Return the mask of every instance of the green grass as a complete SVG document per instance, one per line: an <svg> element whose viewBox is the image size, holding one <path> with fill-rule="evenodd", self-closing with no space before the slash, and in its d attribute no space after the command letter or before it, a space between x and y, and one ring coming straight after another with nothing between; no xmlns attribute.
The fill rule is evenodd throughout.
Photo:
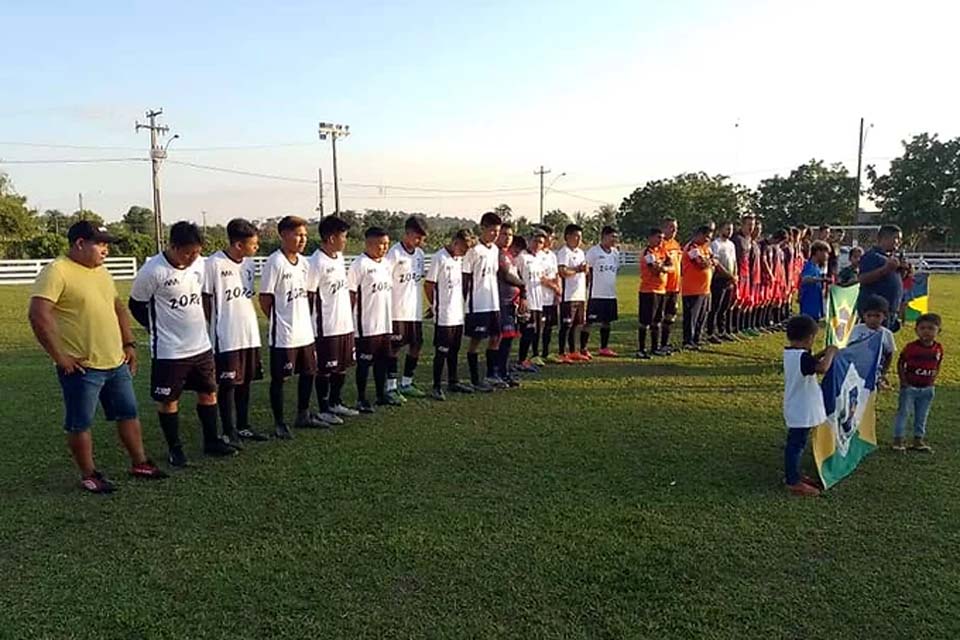
<svg viewBox="0 0 960 640"><path fill-rule="evenodd" d="M371 419L359 419L330 435L302 431L294 442L255 445L230 462L201 460L191 399L182 414L196 466L158 485L123 480L120 492L109 498L81 494L63 444L59 387L25 320L27 289L0 287L0 571L0 638L685 638L956 638L960 633L960 435L954 427L960 409L960 278L936 277L932 283L932 304L946 314L946 361L929 427L934 456L901 456L880 450L822 500L791 499L782 491L781 335L648 364L622 361L550 370L518 391L439 404L421 401ZM125 461L109 426L95 427L99 466L121 480ZM633 351L634 279L621 278L623 318L614 333L615 348ZM147 370L136 377L149 451L162 459L161 436L147 395ZM888 443L896 397L887 393L880 402L881 442ZM256 423L268 425L267 386L259 382L254 397Z"/></svg>

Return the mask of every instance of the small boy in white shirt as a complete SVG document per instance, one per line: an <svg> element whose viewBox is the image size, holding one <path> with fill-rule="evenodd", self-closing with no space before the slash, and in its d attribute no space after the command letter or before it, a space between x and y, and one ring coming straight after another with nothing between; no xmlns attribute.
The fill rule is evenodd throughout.
<svg viewBox="0 0 960 640"><path fill-rule="evenodd" d="M894 334L883 325L889 312L889 302L884 298L877 295L870 295L863 302L861 309L862 317L862 323L856 325L851 332L848 344L859 342L870 337L877 332L882 333L882 352L879 379L879 389L884 390L890 389L890 385L887 378L887 374L892 362L896 347Z"/></svg>

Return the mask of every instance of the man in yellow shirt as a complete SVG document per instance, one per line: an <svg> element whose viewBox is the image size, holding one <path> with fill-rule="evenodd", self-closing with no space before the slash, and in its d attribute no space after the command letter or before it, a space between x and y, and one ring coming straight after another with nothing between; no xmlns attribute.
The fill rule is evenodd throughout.
<svg viewBox="0 0 960 640"><path fill-rule="evenodd" d="M136 372L136 348L129 317L119 299L113 280L103 265L113 239L103 227L98 228L88 221L79 221L68 230L69 252L44 267L34 285L29 308L29 320L39 343L54 361L63 393L65 408L64 428L71 453L82 475L81 486L92 493L112 493L116 487L95 468L90 430L99 400L107 420L116 420L120 438L132 461L131 475L140 478L155 479L167 476L149 460L144 451L131 375Z"/></svg>

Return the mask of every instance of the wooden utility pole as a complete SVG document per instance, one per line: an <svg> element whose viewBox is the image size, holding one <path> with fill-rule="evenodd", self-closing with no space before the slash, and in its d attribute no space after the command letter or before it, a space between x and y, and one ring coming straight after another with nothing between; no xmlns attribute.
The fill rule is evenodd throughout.
<svg viewBox="0 0 960 640"><path fill-rule="evenodd" d="M544 175L551 173L551 170L545 169L542 164L538 171L534 171L534 175L539 175L540 186L539 193L539 221L542 225L544 218Z"/></svg>
<svg viewBox="0 0 960 640"><path fill-rule="evenodd" d="M162 109L146 111L146 116L149 120L149 124L136 123L135 128L137 132L142 129L150 130L150 154L152 170L152 183L154 210L154 216L157 253L162 252L163 246L161 199L159 173L161 165L167 154L166 147L159 145L158 133L161 137L169 132L169 127L156 124L156 118L163 113ZM175 135L171 140L179 137Z"/></svg>

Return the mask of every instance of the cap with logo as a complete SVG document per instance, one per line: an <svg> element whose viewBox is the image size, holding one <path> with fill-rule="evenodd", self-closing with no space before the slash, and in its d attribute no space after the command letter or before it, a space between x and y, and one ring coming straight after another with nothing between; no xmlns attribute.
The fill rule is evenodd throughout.
<svg viewBox="0 0 960 640"><path fill-rule="evenodd" d="M96 225L88 220L82 220L73 224L69 229L67 235L68 241L72 245L79 239L90 241L97 243L111 243L116 242L116 238L107 231L106 227Z"/></svg>

